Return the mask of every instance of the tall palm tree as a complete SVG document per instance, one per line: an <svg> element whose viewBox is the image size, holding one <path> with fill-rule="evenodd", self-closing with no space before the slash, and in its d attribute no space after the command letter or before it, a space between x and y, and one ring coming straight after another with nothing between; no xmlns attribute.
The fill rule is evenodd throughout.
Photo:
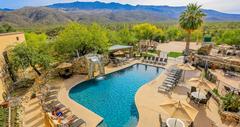
<svg viewBox="0 0 240 127"><path fill-rule="evenodd" d="M185 55L189 55L189 51L190 41L191 33L195 30L197 29L202 25L203 21L203 17L206 16L200 8L201 8L201 5L197 5L196 3L190 3L187 7L187 8L180 16L179 21L180 27L184 29L187 33L186 42Z"/></svg>

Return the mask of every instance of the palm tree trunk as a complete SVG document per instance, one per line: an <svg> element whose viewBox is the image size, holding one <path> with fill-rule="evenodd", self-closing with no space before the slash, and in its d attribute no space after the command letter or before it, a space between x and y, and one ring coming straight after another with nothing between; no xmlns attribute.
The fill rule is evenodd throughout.
<svg viewBox="0 0 240 127"><path fill-rule="evenodd" d="M188 56L189 54L190 44L191 36L191 32L189 30L187 36L186 41L185 54L186 55Z"/></svg>

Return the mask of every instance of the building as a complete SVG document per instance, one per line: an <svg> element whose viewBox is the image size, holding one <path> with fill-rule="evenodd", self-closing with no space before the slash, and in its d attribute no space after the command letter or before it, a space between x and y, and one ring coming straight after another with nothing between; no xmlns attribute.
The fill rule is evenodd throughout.
<svg viewBox="0 0 240 127"><path fill-rule="evenodd" d="M0 80L1 78L0 83L0 103L3 102L2 93L5 91L3 85L4 84L3 81L3 75L4 77L3 73L2 73L5 60L3 54L4 56L4 53L10 45L11 46L14 45L18 43L21 43L25 41L25 38L24 33L20 32L13 32L9 33L4 33L0 34Z"/></svg>
<svg viewBox="0 0 240 127"><path fill-rule="evenodd" d="M13 32L9 33L4 33L0 34L0 54L1 54L5 51L7 47L13 45L17 43L20 43L25 41L25 38L24 33L20 32Z"/></svg>

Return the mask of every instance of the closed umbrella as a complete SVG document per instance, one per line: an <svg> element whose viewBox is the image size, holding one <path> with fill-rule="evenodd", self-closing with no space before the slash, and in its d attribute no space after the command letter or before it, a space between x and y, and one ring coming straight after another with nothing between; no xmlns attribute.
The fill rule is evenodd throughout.
<svg viewBox="0 0 240 127"><path fill-rule="evenodd" d="M185 64L181 63L182 64L177 64L177 68L178 68L184 71L183 76L183 82L185 78L185 72L187 71L191 71L195 70L195 67L194 67L189 64Z"/></svg>

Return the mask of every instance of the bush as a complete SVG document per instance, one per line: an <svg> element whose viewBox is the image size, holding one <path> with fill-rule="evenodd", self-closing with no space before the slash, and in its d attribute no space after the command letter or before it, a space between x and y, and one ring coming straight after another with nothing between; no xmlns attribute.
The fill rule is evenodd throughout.
<svg viewBox="0 0 240 127"><path fill-rule="evenodd" d="M240 96L237 95L233 93L229 93L227 94L223 97L221 97L221 99L223 102L223 107L225 111L234 112L238 112L240 107Z"/></svg>
<svg viewBox="0 0 240 127"><path fill-rule="evenodd" d="M215 88L211 91L217 96L220 97L219 91Z"/></svg>

